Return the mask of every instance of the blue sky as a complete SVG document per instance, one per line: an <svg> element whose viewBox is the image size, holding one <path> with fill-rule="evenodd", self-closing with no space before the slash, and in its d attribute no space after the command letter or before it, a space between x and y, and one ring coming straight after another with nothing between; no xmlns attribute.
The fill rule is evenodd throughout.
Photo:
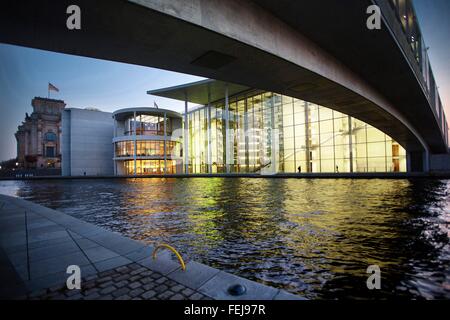
<svg viewBox="0 0 450 320"><path fill-rule="evenodd" d="M154 100L160 107L181 111L184 107L182 102L146 95L147 90L177 85L203 79L199 77L151 68L50 52L8 45L0 44L0 125L2 136L0 140L0 161L16 157L16 142L14 136L17 127L24 118L25 112L32 113L31 99L36 96L47 97L47 83L50 82L60 89L59 93L51 93L52 98L63 99L69 107L83 108L94 107L104 111L113 111L123 107L142 106L153 106ZM415 7L426 43L430 47L429 52L431 63L447 115L450 120L450 0L414 0Z"/></svg>

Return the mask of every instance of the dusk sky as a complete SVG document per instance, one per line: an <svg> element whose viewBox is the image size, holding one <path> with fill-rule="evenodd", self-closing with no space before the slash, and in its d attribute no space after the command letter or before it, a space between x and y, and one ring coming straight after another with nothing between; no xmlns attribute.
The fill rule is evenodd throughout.
<svg viewBox="0 0 450 320"><path fill-rule="evenodd" d="M32 113L31 99L36 96L47 97L47 83L50 82L60 89L59 93L51 92L51 97L64 100L68 107L82 108L93 107L105 111L114 111L123 107L152 106L154 101L161 107L181 111L184 103L147 95L147 90L177 85L203 79L199 77L151 68L68 55L8 45L0 44L0 125L2 136L0 140L0 161L16 157L16 143L14 134L26 113ZM414 0L415 7L426 43L430 48L428 52L433 70L447 116L450 120L450 0Z"/></svg>

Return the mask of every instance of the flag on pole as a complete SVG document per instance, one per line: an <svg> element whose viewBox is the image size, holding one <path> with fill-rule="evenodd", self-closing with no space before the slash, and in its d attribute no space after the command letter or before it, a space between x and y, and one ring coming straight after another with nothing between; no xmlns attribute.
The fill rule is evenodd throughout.
<svg viewBox="0 0 450 320"><path fill-rule="evenodd" d="M59 89L55 86L49 82L48 85L48 98L50 98L50 91L54 91L59 92Z"/></svg>
<svg viewBox="0 0 450 320"><path fill-rule="evenodd" d="M50 90L54 91L59 92L59 89L52 84L50 83L48 83L48 88L49 92Z"/></svg>

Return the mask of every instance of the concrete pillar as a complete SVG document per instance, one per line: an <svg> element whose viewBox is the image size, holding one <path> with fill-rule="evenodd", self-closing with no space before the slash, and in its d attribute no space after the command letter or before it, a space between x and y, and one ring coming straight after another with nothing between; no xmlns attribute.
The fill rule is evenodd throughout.
<svg viewBox="0 0 450 320"><path fill-rule="evenodd" d="M354 169L353 168L353 152L352 143L353 145L352 138L352 125L351 116L348 116L348 123L349 141L349 154L350 168L350 172L352 173Z"/></svg>
<svg viewBox="0 0 450 320"><path fill-rule="evenodd" d="M167 123L167 115L165 111L164 113L164 173L167 174L167 127L166 129Z"/></svg>
<svg viewBox="0 0 450 320"><path fill-rule="evenodd" d="M250 167L249 160L249 137L250 131L249 133L248 112L247 97L245 98L244 107L244 123L245 143L245 160L246 172L249 172L249 165Z"/></svg>
<svg viewBox="0 0 450 320"><path fill-rule="evenodd" d="M276 157L278 154L277 149L278 151L278 145L277 147L278 139L276 139L275 116L274 94L272 94L271 101L271 136L270 134L271 142L271 173L276 173L277 169L277 164Z"/></svg>
<svg viewBox="0 0 450 320"><path fill-rule="evenodd" d="M134 150L134 156L133 154L134 164L134 175L138 174L137 173L137 139L136 134L137 136L136 121L136 112L134 112L134 117L133 132Z"/></svg>
<svg viewBox="0 0 450 320"><path fill-rule="evenodd" d="M225 129L226 134L225 139L226 157L225 161L226 165L226 173L230 173L230 159L231 161L230 154L230 147L229 126L229 103L228 88L228 84L226 84L225 87L225 119L226 131Z"/></svg>
<svg viewBox="0 0 450 320"><path fill-rule="evenodd" d="M208 137L207 136L208 142L207 150L208 154L208 173L212 174L212 147L211 145L212 141L211 122L211 98L210 85L208 85L208 105L207 109L208 131L207 133Z"/></svg>
<svg viewBox="0 0 450 320"><path fill-rule="evenodd" d="M308 102L305 101L304 104L305 125L305 149L306 155L305 153L306 165L306 172L311 172L311 167L310 160L311 162L310 155L310 128L311 124L309 118L309 109Z"/></svg>
<svg viewBox="0 0 450 320"><path fill-rule="evenodd" d="M423 153L423 171L427 173L428 172L430 171L430 155L427 149Z"/></svg>
<svg viewBox="0 0 450 320"><path fill-rule="evenodd" d="M114 175L117 175L117 161L115 160L116 156L116 143L113 143L113 163ZM113 137L114 139L117 135L117 121L114 115L113 118Z"/></svg>
<svg viewBox="0 0 450 320"><path fill-rule="evenodd" d="M189 145L189 133L188 112L188 95L186 91L185 93L185 103L184 124L184 144L183 148L184 152L185 174L189 174L189 159L188 155Z"/></svg>

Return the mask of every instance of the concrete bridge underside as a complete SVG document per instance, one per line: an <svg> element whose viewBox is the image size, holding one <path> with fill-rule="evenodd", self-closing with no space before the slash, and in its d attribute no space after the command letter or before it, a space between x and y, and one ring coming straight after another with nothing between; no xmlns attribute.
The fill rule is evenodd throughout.
<svg viewBox="0 0 450 320"><path fill-rule="evenodd" d="M271 1L150 0L76 1L81 10L81 30L67 30L66 25L66 9L74 1L58 0L28 2L18 1L10 3L0 11L0 42L72 54L154 67L202 76L287 95L313 102L347 114L366 122L383 131L401 144L410 154L410 171L420 171L427 168L425 153L447 153L447 147L436 118L412 69L385 25L380 30L371 31L366 28L366 7L372 3L368 0L353 1L349 7L336 0L313 1L280 1L275 7Z"/></svg>

